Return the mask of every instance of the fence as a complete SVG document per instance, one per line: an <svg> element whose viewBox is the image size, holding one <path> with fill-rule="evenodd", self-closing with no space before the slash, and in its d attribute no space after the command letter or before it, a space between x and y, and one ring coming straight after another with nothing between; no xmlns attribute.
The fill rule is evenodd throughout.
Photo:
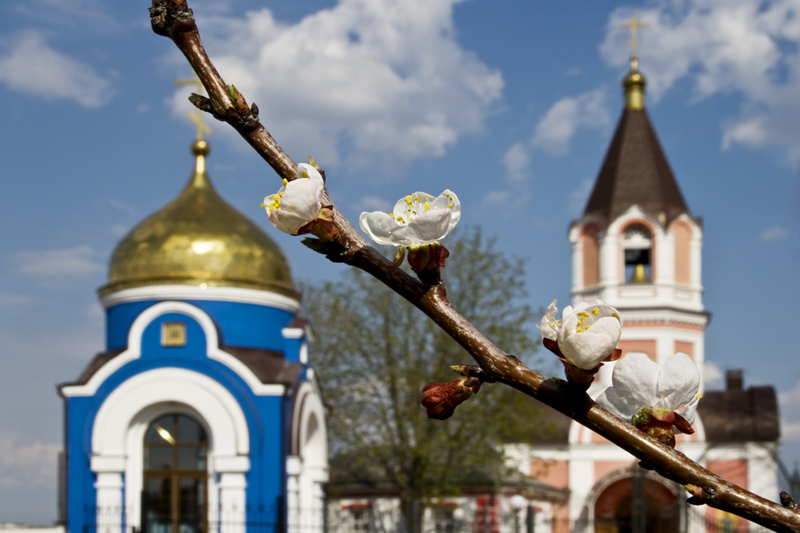
<svg viewBox="0 0 800 533"><path fill-rule="evenodd" d="M277 506L260 506L241 509L219 510L211 520L208 515L177 517L173 520L159 520L144 516L133 522L129 513L119 509L88 509L82 533L413 533L396 507L381 509L366 505L341 506L337 502L325 506L320 517L320 509L300 509L293 513L280 513ZM636 524L632 518L619 518L613 522L581 520L576 521L548 516L532 507L511 511L502 511L496 508L474 509L467 513L465 509L449 506L430 506L422 511L420 533L565 533L569 532L604 533L759 533L767 530L732 515L716 512L706 513L706 507L686 507L680 518L670 522L647 521Z"/></svg>

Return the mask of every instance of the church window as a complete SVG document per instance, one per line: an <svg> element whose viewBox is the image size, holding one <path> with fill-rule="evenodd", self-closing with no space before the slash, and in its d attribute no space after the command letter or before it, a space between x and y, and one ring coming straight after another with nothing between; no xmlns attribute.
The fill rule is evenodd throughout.
<svg viewBox="0 0 800 533"><path fill-rule="evenodd" d="M625 277L625 282L630 284L643 283L651 283L652 279L652 236L650 231L645 225L636 223L629 226L624 230L622 242L624 255Z"/></svg>
<svg viewBox="0 0 800 533"><path fill-rule="evenodd" d="M207 458L208 440L204 428L191 417L180 414L170 414L160 417L149 425L144 438L144 487L142 498L143 533L205 533L207 529Z"/></svg>

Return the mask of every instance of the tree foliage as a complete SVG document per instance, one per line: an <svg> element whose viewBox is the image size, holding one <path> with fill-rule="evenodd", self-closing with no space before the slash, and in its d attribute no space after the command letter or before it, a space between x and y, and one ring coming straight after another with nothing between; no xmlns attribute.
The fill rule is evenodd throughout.
<svg viewBox="0 0 800 533"><path fill-rule="evenodd" d="M471 357L435 324L391 290L363 272L352 269L338 281L304 287L304 306L315 333L314 363L317 368L325 400L330 409L329 428L333 485L345 482L376 484L398 491L405 511L414 502L439 495L456 493L460 488L496 482L503 473L502 442L528 440L541 411L530 399L506 387L485 384L477 395L459 407L453 417L444 422L429 420L420 404L420 390L431 381L449 381L458 377L448 369L450 365L471 362ZM494 239L484 239L479 228L454 234L447 242L451 255L443 274L448 296L453 305L500 347L530 363L538 342L533 309L526 303L523 261L509 259L496 249Z"/></svg>

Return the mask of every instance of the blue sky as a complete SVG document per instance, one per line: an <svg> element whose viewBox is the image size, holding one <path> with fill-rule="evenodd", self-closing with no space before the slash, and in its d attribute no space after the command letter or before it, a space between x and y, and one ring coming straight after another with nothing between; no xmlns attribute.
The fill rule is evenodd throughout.
<svg viewBox="0 0 800 533"><path fill-rule="evenodd" d="M480 224L507 253L526 258L530 296L534 305L568 301L571 275L567 225L580 214L622 108L620 81L627 69L629 35L616 26L633 14L651 25L640 33L640 67L649 80L647 108L693 215L704 217L704 302L713 315L705 340L711 378L730 368L744 368L746 384L774 384L779 391L784 422L784 459L791 465L800 458L800 372L795 368L797 319L789 304L800 300L798 280L800 192L797 175L800 152L800 3L796 0L685 0L641 2L593 1L530 2L525 0L276 0L192 0L206 46L226 79L259 105L265 124L298 162L311 153L328 173L328 187L336 202L353 221L361 211L387 207L407 192L455 190L463 202L463 224ZM55 454L60 447L62 410L54 385L74 379L103 344L103 315L94 290L104 283L107 261L116 242L140 220L166 203L182 188L193 167L189 149L194 133L186 114L187 88L177 89L172 82L191 73L171 42L150 32L146 1L28 0L0 4L0 145L2 186L0 218L0 521L49 522L55 518ZM270 227L258 204L280 185L273 174L233 132L214 122L209 172L223 196L270 232L287 253L297 279L333 278L341 270Z"/></svg>

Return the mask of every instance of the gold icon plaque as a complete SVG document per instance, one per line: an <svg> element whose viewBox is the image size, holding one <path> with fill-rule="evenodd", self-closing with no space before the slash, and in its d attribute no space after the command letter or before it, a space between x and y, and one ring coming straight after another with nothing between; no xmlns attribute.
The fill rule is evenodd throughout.
<svg viewBox="0 0 800 533"><path fill-rule="evenodd" d="M186 324L183 322L162 322L161 341L162 346L186 346Z"/></svg>

